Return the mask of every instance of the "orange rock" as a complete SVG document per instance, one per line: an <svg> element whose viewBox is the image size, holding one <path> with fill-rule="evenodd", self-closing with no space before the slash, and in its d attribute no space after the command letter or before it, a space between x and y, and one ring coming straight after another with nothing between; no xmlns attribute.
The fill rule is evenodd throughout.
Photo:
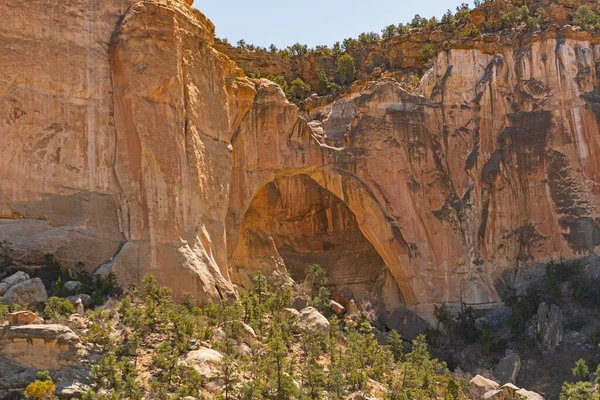
<svg viewBox="0 0 600 400"><path fill-rule="evenodd" d="M31 312L25 311L20 311L13 313L9 313L7 317L9 324L14 325L27 325L35 323L38 318L36 314Z"/></svg>

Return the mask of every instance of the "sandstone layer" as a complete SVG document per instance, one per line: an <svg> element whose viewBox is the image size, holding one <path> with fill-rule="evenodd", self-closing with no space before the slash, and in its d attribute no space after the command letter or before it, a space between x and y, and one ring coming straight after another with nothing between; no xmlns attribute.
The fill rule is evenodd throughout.
<svg viewBox="0 0 600 400"><path fill-rule="evenodd" d="M126 286L151 271L178 296L188 291L201 301L237 295L234 284L246 288L258 272L269 273L286 265L298 277L310 262L320 263L328 270L336 289L351 288L357 297L374 296L389 311L405 306L426 318L440 302L490 307L499 302L498 284L511 285L528 265L595 254L600 244L599 201L600 149L597 64L600 59L599 39L567 28L493 44L473 41L469 47L441 52L416 93L407 93L394 79L380 79L324 108L330 115L323 123L305 120L277 85L267 80L249 80L230 59L213 48L214 25L202 14L180 0L42 2L9 0L0 4L6 23L0 24L0 138L4 144L0 164L0 239L15 263L33 265L41 263L45 253L53 253L64 267L114 274Z"/></svg>

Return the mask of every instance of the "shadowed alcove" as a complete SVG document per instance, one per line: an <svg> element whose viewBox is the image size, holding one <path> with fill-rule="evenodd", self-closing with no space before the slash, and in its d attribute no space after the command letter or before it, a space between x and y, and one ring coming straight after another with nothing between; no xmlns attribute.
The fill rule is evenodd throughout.
<svg viewBox="0 0 600 400"><path fill-rule="evenodd" d="M326 270L333 290L350 292L357 301L367 300L372 302L374 306L393 307L403 303L401 292L381 256L361 231L355 215L342 200L324 188L306 174L277 177L260 189L253 199L245 214L241 224L239 241L234 253L232 279L243 287L249 286L251 277L259 272L269 275L283 262L291 276L297 281L303 281L308 265L319 264Z"/></svg>

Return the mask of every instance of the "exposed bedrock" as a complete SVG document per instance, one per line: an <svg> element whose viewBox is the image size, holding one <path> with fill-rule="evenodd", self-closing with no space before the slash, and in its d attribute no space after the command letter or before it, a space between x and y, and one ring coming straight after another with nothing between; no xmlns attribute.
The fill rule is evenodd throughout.
<svg viewBox="0 0 600 400"><path fill-rule="evenodd" d="M83 263L88 271L114 272L124 286L152 272L178 296L189 291L202 301L236 296L235 285L247 287L257 272L269 273L285 264L293 276L301 278L308 263L323 264L336 288L351 288L357 298L373 296L390 311L402 304L426 318L439 302L489 307L501 301L495 286L507 278L506 272L555 259L571 259L595 253L600 245L599 199L600 149L598 71L600 52L597 38L567 29L522 38L490 49L475 40L472 47L442 52L414 95L406 92L391 78L369 83L356 95L323 108L332 111L323 124L303 120L278 86L269 81L246 79L233 62L213 48L214 27L208 19L181 0L40 2L10 0L0 3L0 15L8 16L0 27L0 139L3 144L0 160L0 239L3 251L19 264L36 265L50 252L66 267L73 268Z"/></svg>

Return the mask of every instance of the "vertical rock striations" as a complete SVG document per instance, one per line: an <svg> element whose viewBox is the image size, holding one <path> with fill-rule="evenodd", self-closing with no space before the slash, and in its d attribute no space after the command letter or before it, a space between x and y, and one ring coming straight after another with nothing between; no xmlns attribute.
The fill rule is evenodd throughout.
<svg viewBox="0 0 600 400"><path fill-rule="evenodd" d="M181 0L39 2L10 0L0 4L0 15L9 16L0 27L0 135L3 145L0 161L0 239L15 263L40 265L46 253L53 253L65 267L115 273L124 286L151 272L179 296L189 291L201 301L235 296L234 284L247 287L257 272L269 273L285 264L299 277L307 263L318 262L327 267L337 288L351 288L357 297L375 294L389 312L402 305L427 317L435 304L465 302L484 307L500 302L496 283L514 284L522 267L561 258L570 259L594 253L600 244L599 200L600 148L598 73L599 39L568 28L522 37L511 43L495 42L492 47L479 42L441 53L415 93L407 93L394 79L380 79L330 105L318 103L330 116L322 123L303 119L278 86L267 80L249 80L234 63L213 48L214 27L208 19Z"/></svg>

